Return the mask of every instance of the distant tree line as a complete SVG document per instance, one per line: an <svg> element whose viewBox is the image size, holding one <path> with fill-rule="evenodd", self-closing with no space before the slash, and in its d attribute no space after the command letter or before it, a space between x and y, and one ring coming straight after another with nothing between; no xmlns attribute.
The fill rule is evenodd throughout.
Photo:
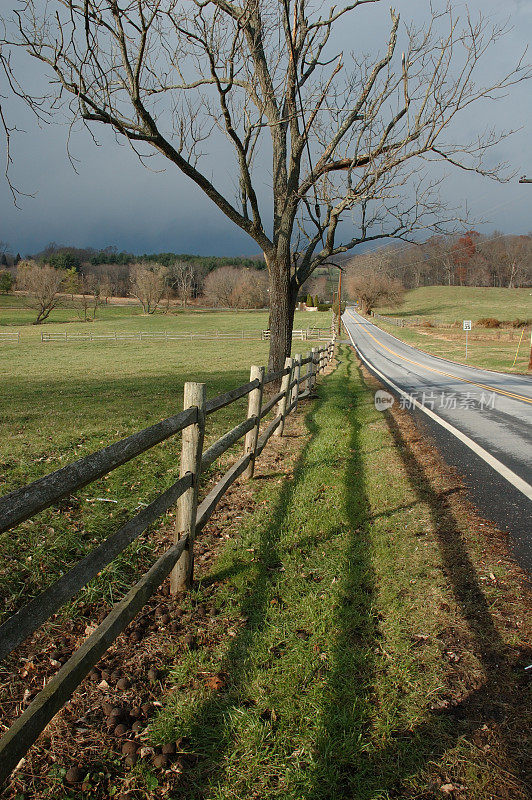
<svg viewBox="0 0 532 800"><path fill-rule="evenodd" d="M421 244L393 245L353 257L346 264L347 272L352 275L371 271L390 276L399 281L406 290L431 285L502 287L509 288L532 286L532 234L522 235L507 235L497 231L487 236L471 230L457 235L432 237Z"/></svg>
<svg viewBox="0 0 532 800"><path fill-rule="evenodd" d="M0 241L0 292L5 293L17 288L23 292L37 313L35 323L43 322L56 306L60 296L69 295L83 320L94 319L100 305L113 297L136 297L147 314L178 301L183 307L192 302L215 307L240 308L266 308L269 304L268 283L264 260L250 258L204 257L176 253L146 254L140 258L112 247L101 250L64 247L51 243L40 252L23 260L9 252L7 243ZM352 299L358 299L367 313L376 305L392 305L400 302L404 290L430 285L486 286L510 288L532 286L532 235L506 235L495 231L490 237L471 230L461 234L433 237L420 244L397 244L360 254L337 263L345 273L345 293ZM330 287L327 275L315 273L301 288L300 299L320 306L329 299Z"/></svg>
<svg viewBox="0 0 532 800"><path fill-rule="evenodd" d="M15 289L22 291L27 305L36 311L35 324L43 323L66 294L71 305L78 309L80 319L87 321L95 318L98 308L113 297L136 297L145 312L150 314L162 306L169 310L172 303L179 302L184 308L190 301L217 307L242 308L264 308L268 306L268 284L264 261L252 258L202 257L186 254L147 254L140 258L125 252L119 253L113 248L97 251L90 249L60 247L53 242L42 251L23 260L7 253L7 245L0 242L0 260L5 268L0 270L0 292L7 293Z"/></svg>

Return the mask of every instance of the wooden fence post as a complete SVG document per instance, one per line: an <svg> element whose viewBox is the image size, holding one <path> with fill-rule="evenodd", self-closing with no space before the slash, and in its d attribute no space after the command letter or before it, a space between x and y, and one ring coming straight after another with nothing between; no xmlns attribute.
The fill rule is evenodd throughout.
<svg viewBox="0 0 532 800"><path fill-rule="evenodd" d="M305 358L310 359L307 364L307 369L305 387L307 388L304 390L310 394L312 386L311 387L312 381L312 351L308 351Z"/></svg>
<svg viewBox="0 0 532 800"><path fill-rule="evenodd" d="M294 412L297 408L297 403L299 395L299 381L301 372L301 368L302 354L296 354L294 360L293 378L297 380L297 384L293 387L290 398L290 404L295 401Z"/></svg>
<svg viewBox="0 0 532 800"><path fill-rule="evenodd" d="M244 452L252 454L250 462L243 475L245 479L251 479L254 474L256 450L260 425L260 417L264 384L265 367L251 366L250 375L250 382L259 379L260 386L250 392L248 398L248 411L247 418L256 417L257 421L253 429L246 434Z"/></svg>
<svg viewBox="0 0 532 800"><path fill-rule="evenodd" d="M194 479L191 487L179 498L175 531L175 539L176 543L183 535L188 535L188 542L187 546L170 574L170 593L174 595L191 587L193 578L193 566L194 558L193 551L196 520L198 491L205 425L205 405L206 399L205 384L189 382L184 385L184 410L193 407L198 407L198 420L182 430L182 447L180 467L180 478L187 473L192 473Z"/></svg>
<svg viewBox="0 0 532 800"><path fill-rule="evenodd" d="M312 348L311 353L312 360L311 363L311 374L310 381L309 390L312 391L315 385L316 380L317 364L317 352L318 354L317 348Z"/></svg>
<svg viewBox="0 0 532 800"><path fill-rule="evenodd" d="M293 371L293 358L287 357L285 360L285 369L289 368L288 374L283 376L280 392L281 390L284 394L278 404L278 415L281 415L281 421L274 433L276 437L281 436L283 432L286 415L286 410L289 397L289 389Z"/></svg>

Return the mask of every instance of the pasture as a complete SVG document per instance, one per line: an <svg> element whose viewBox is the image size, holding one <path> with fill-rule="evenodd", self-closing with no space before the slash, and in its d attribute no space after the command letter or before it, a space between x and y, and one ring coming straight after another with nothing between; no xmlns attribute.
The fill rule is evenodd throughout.
<svg viewBox="0 0 532 800"><path fill-rule="evenodd" d="M54 323L20 328L23 332L20 344L0 343L0 376L2 388L0 400L0 494L6 493L181 410L184 381L206 382L208 398L248 381L250 364L267 364L268 343L259 341L129 342L96 342L40 343L40 331L83 330L211 330L259 329L267 326L267 313L192 313L140 315L135 308L105 308L106 315L95 323ZM180 445L178 439L170 439L82 491L73 499L40 514L36 521L21 524L11 533L0 537L0 591L5 616L10 614L127 519L140 504L148 502L178 476ZM152 558L151 548L143 541L132 546L112 567L116 581L108 582L108 570L81 593L78 605L97 600L111 600ZM214 439L244 417L244 399L221 411L209 424L206 437ZM294 342L294 352L308 351L315 342ZM330 314L319 314L321 325L330 324ZM300 314L295 323L301 326L310 315Z"/></svg>
<svg viewBox="0 0 532 800"><path fill-rule="evenodd" d="M404 304L396 308L375 308L379 314L404 319L405 324L420 323L409 327L398 327L378 318L372 320L379 326L406 342L434 355L465 363L465 335L461 326L464 319L472 319L472 329L468 336L468 354L467 363L473 366L507 372L527 372L530 352L530 333L532 317L532 289L503 289L479 287L450 287L432 286L406 292ZM501 328L487 329L476 325L476 320L489 317L501 320ZM513 364L523 327L525 331L515 364ZM520 319L521 325L515 327L510 323Z"/></svg>
<svg viewBox="0 0 532 800"><path fill-rule="evenodd" d="M406 292L404 303L398 308L377 307L375 310L382 314L404 318L406 323L409 318L418 316L435 322L451 324L457 322L461 323L463 319L470 319L474 322L480 318L492 317L507 322L517 319L532 319L532 289L528 288L513 289L484 287L444 286L426 286Z"/></svg>

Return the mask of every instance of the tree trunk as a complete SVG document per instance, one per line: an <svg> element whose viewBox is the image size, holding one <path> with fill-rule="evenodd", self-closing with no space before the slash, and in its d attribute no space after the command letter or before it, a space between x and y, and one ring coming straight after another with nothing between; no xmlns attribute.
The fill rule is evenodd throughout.
<svg viewBox="0 0 532 800"><path fill-rule="evenodd" d="M290 275L290 269L280 264L271 262L268 264L270 277L269 284L270 316L269 314L270 344L268 372L276 372L282 370L284 366L285 358L290 355L292 344L292 335L294 316L297 298L297 289L291 286Z"/></svg>

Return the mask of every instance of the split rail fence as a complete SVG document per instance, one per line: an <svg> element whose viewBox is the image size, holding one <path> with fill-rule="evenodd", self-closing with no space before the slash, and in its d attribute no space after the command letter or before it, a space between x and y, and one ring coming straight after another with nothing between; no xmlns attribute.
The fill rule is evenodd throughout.
<svg viewBox="0 0 532 800"><path fill-rule="evenodd" d="M31 635L152 524L177 503L177 518L174 543L138 581L51 679L0 740L0 787L51 720L70 698L76 688L167 577L170 576L170 593L176 595L192 585L194 540L205 526L223 495L239 476L253 478L255 462L272 435L282 435L286 417L296 408L299 400L311 394L316 378L333 356L334 343L332 339L326 346L312 349L304 359L300 354L287 359L283 371L265 375L265 367L251 366L250 382L207 401L204 383L185 383L183 411L92 454L0 498L0 533L5 532L181 431L182 443L179 479L49 587L0 626L0 661ZM211 414L248 395L247 418L207 448L203 448L206 418ZM198 504L200 474L244 436L245 441L243 454ZM264 403L264 387L280 380L280 390ZM261 431L261 422L275 409L275 418Z"/></svg>

